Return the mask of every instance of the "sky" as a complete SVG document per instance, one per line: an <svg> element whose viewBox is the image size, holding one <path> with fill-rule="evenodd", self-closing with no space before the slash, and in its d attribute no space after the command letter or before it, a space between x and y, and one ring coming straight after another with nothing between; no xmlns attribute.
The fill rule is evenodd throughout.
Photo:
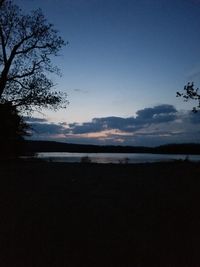
<svg viewBox="0 0 200 267"><path fill-rule="evenodd" d="M176 91L181 91L186 83L192 81L198 86L200 82L200 0L194 0L60 0L56 2L52 0L14 0L26 13L34 9L41 8L48 21L52 23L65 41L70 43L60 51L60 56L51 60L61 69L62 77L52 77L57 90L66 92L70 103L66 109L57 112L47 111L33 114L33 118L27 119L32 126L32 138L36 139L78 143L126 145L145 145L152 146L169 143L192 142L200 142L200 115L189 112L195 103L184 103L181 98L176 98Z"/></svg>

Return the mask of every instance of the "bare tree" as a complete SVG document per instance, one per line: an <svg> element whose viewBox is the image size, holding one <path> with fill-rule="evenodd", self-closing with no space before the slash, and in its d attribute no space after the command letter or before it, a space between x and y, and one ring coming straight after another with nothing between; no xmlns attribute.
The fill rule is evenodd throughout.
<svg viewBox="0 0 200 267"><path fill-rule="evenodd" d="M194 88L194 83L190 83L190 82L185 86L184 87L184 91L183 93L177 92L176 96L179 97L183 97L184 101L187 102L190 100L192 100L198 103L197 104L197 105L193 107L193 110L191 110L195 113L199 111L200 109L200 99L199 88Z"/></svg>
<svg viewBox="0 0 200 267"><path fill-rule="evenodd" d="M30 111L39 108L57 108L66 104L67 103L66 96L64 96L59 92L52 90L53 84L52 80L48 77L48 73L52 73L59 74L59 69L55 66L52 65L51 58L53 56L57 56L59 51L65 44L63 40L58 34L53 25L47 22L41 10L40 9L33 11L27 15L23 14L20 8L11 1L9 0L0 0L0 103L10 102L19 109L26 109Z"/></svg>

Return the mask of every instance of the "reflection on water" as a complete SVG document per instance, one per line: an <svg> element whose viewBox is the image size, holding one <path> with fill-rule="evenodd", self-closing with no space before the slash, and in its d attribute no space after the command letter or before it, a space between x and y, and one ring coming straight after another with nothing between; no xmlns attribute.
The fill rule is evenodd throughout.
<svg viewBox="0 0 200 267"><path fill-rule="evenodd" d="M88 162L97 163L114 163L123 164L134 163L157 162L164 161L183 160L200 161L200 155L189 155L167 154L160 154L138 153L80 153L58 152L43 152L37 154L36 157L42 159L49 161L56 162L65 162L70 163L77 162L90 163Z"/></svg>

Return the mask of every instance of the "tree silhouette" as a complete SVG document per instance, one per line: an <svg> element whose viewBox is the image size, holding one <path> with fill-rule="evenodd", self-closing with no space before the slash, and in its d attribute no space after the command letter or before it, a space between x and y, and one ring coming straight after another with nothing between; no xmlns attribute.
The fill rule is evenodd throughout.
<svg viewBox="0 0 200 267"><path fill-rule="evenodd" d="M59 51L65 44L63 40L58 34L53 25L47 22L41 10L40 9L32 11L29 15L24 15L19 7L9 0L0 0L0 103L10 102L19 110L25 110L32 111L39 108L52 108L56 109L65 106L67 102L66 96L56 91L52 91L53 83L48 77L48 73L60 74L59 69L51 63L51 56L57 56Z"/></svg>
<svg viewBox="0 0 200 267"><path fill-rule="evenodd" d="M4 154L13 155L18 155L20 144L27 132L27 126L22 117L22 112L25 111L30 113L35 110L42 108L51 108L56 109L60 107L65 107L68 102L65 94L52 90L54 85L48 74L55 74L60 75L59 69L51 63L52 56L57 56L60 50L65 44L63 40L54 28L52 24L48 23L40 9L33 11L27 15L22 13L21 9L10 0L0 0L0 153L1 158Z"/></svg>
<svg viewBox="0 0 200 267"><path fill-rule="evenodd" d="M176 95L178 97L183 97L184 101L187 102L190 100L194 100L194 101L198 103L196 104L198 105L194 106L192 111L195 113L199 111L200 109L200 99L199 88L194 88L194 83L187 82L189 83L185 86L184 87L184 91L183 93L177 92Z"/></svg>
<svg viewBox="0 0 200 267"><path fill-rule="evenodd" d="M0 123L1 127L0 134L0 158L4 158L8 156L16 156L22 152L23 140L23 136L27 135L28 125L24 122L23 118L19 114L16 108L12 104L8 102L9 103L0 104Z"/></svg>

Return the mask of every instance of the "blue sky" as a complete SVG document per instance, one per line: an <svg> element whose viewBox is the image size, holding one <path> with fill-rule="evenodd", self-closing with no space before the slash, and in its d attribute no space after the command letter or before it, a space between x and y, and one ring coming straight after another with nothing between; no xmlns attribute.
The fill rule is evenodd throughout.
<svg viewBox="0 0 200 267"><path fill-rule="evenodd" d="M188 81L194 81L197 87L200 83L200 1L196 0L80 0L60 0L56 2L52 0L41 1L37 0L16 0L15 2L27 11L40 7L49 21L60 31L60 35L70 44L61 51L61 56L51 61L59 66L62 72L62 77L52 77L59 90L67 92L70 103L67 109L56 112L44 111L44 115L35 113L34 117L42 118L44 122L38 121L40 130L33 134L33 138L50 139L83 143L151 145L180 141L186 142L199 141L199 119L194 123L190 121L191 115L187 110L191 109L192 104L183 103L181 99L176 99L176 91L181 90ZM170 121L159 122L150 120L144 124L140 124L143 128L135 136L135 132L122 128L119 124L107 127L114 117L121 118L121 124L126 119L132 118L132 129L136 127L139 111L144 110L157 112L156 106L163 108L164 115L172 116ZM49 131L46 135L41 133L41 123L44 131L47 123L49 126L58 125L57 132ZM103 118L108 118L105 123L104 128L98 127L99 131L91 132ZM60 134L59 129L60 125L65 128L64 135ZM83 133L77 133L78 126L87 131ZM166 112L167 105L171 106L172 110ZM154 113L153 116L161 116L160 113ZM171 130L172 136L168 138ZM193 129L193 133L188 129Z"/></svg>

